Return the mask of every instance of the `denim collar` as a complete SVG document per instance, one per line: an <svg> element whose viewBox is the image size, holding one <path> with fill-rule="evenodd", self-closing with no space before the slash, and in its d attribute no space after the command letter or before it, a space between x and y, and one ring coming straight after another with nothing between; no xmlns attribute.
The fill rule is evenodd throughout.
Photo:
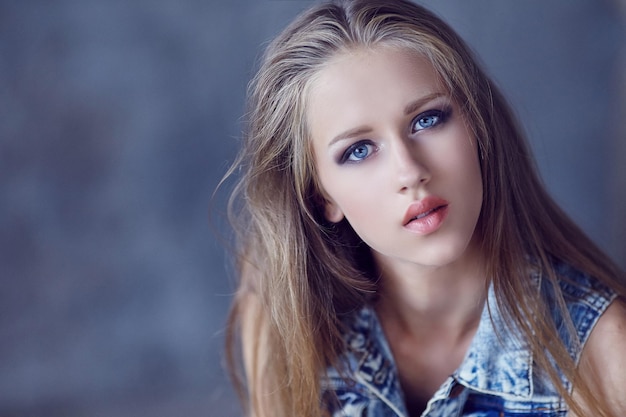
<svg viewBox="0 0 626 417"><path fill-rule="evenodd" d="M403 395L395 363L381 325L373 308L365 307L356 313L351 321L349 330L344 337L350 352L350 367L356 379L373 391L395 411L397 415L408 415L405 409Z"/></svg>
<svg viewBox="0 0 626 417"><path fill-rule="evenodd" d="M528 399L533 396L532 354L526 342L519 336L521 332L506 324L497 305L492 287L491 286L482 314L478 329L471 343L465 358L453 375L460 383L480 392L505 396L509 396L516 399Z"/></svg>
<svg viewBox="0 0 626 417"><path fill-rule="evenodd" d="M492 287L489 293L476 334L460 367L451 376L461 384L477 391L520 399L530 398L533 394L532 371L532 355L528 346L515 336L516 332L506 325L497 306ZM402 396L397 370L390 349L375 311L370 307L364 307L354 315L345 339L356 363L352 362L351 367L359 380L377 391L391 401ZM443 386L450 386L449 380Z"/></svg>

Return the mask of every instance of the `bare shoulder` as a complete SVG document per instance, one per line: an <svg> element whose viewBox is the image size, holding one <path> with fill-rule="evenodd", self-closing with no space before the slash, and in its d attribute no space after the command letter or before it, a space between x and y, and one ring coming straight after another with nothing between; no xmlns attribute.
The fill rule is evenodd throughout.
<svg viewBox="0 0 626 417"><path fill-rule="evenodd" d="M598 365L606 365L605 371L613 373L620 376L623 375L624 381L626 381L626 373L622 372L624 368L617 367L616 361L622 364L626 364L626 303L622 299L618 299L611 303L611 304L600 318L591 334L587 343L583 351L583 360L589 360Z"/></svg>
<svg viewBox="0 0 626 417"><path fill-rule="evenodd" d="M624 388L626 384L626 342L626 303L621 299L616 299L600 318L589 338L582 353L580 365L581 376L587 381L598 396L606 401L614 415L626 416L626 396L624 396Z"/></svg>

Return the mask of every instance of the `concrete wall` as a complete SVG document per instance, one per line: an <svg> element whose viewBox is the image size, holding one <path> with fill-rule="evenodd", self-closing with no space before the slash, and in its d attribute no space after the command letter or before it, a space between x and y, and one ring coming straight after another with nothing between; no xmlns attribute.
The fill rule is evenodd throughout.
<svg viewBox="0 0 626 417"><path fill-rule="evenodd" d="M0 416L235 416L241 414L222 370L221 351L225 315L233 286L225 253L208 220L211 195L236 150L246 85L261 47L310 1L222 0L56 0L0 0ZM514 104L532 140L546 183L566 209L602 246L624 262L626 189L624 125L624 25L615 3L598 0L504 2L500 0L426 1L466 37ZM221 217L225 192L215 197L215 228L226 231Z"/></svg>

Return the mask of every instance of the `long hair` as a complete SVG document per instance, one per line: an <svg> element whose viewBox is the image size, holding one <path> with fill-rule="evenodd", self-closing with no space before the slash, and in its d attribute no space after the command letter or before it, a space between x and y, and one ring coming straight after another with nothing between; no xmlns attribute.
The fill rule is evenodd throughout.
<svg viewBox="0 0 626 417"><path fill-rule="evenodd" d="M316 75L335 55L358 48L388 46L412 51L429 60L452 100L459 105L478 145L484 193L477 233L483 237L482 249L487 261L487 275L494 289L499 308L529 346L539 367L544 369L574 412L581 410L570 394L572 384L586 402L597 403L577 372L576 363L562 343L554 342L557 332L546 305L529 276L529 263L542 274L545 285L554 286L558 308L566 308L552 264L559 259L597 278L623 296L626 292L622 273L553 202L539 179L527 143L505 99L481 69L467 46L447 24L425 9L406 0L357 0L324 3L304 12L270 44L249 87L247 127L240 154L227 175L239 174L229 205L232 224L236 232L240 283L231 310L227 348L231 368L236 375L235 344L241 334L247 384L244 393L250 414L257 416L320 416L320 381L327 366L335 363L342 352L342 317L371 301L378 285L373 273L368 249L346 222L331 225L323 216L324 198L316 176L306 117L308 92ZM561 382L560 370L570 385Z"/></svg>

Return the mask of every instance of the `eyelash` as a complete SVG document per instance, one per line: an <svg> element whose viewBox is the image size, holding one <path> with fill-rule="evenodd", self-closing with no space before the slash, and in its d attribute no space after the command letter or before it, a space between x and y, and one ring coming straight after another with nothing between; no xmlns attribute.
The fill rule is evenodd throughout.
<svg viewBox="0 0 626 417"><path fill-rule="evenodd" d="M451 114L451 108L445 108L443 109L435 109L426 111L416 116L411 122L411 133L413 134L424 130L433 128L447 121ZM428 126L421 126L417 129L414 127L421 121L423 121L428 118L438 118L432 125Z"/></svg>
<svg viewBox="0 0 626 417"><path fill-rule="evenodd" d="M451 108L444 108L442 109L434 109L423 112L416 116L410 123L411 130L411 134L415 134L421 131L433 128L447 121L451 114ZM375 144L370 140L361 140L349 146L341 155L338 162L341 164L348 163L359 163L368 158L377 148ZM354 152L359 148L364 146L368 148L368 153L364 157L357 159L350 159ZM436 118L432 125L428 126L421 126L418 130L414 127L420 122L428 118Z"/></svg>
<svg viewBox="0 0 626 417"><path fill-rule="evenodd" d="M362 140L353 144L347 148L343 154L341 154L339 161L340 164L347 163L358 163L368 158L372 151L377 149L376 145L370 140ZM355 151L359 148L365 146L371 149L366 156L360 159L352 160L350 158Z"/></svg>

